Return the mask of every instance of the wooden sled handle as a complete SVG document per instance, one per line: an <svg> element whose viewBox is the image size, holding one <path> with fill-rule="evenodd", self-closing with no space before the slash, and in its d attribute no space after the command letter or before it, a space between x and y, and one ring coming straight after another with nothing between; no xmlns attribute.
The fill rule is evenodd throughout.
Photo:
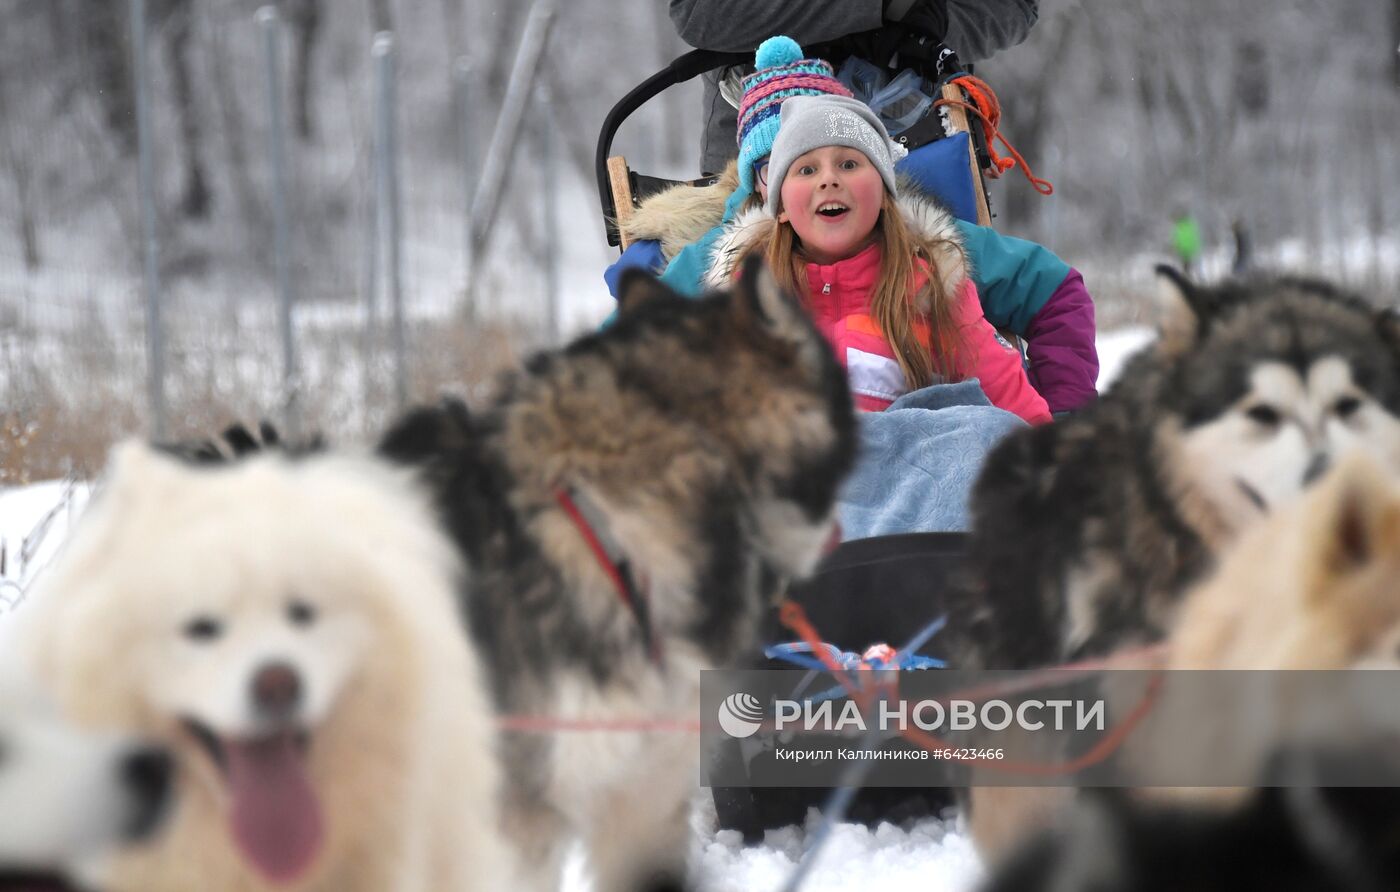
<svg viewBox="0 0 1400 892"><path fill-rule="evenodd" d="M608 157L607 168L621 248L625 251L632 241L626 233L624 227L625 222L630 219L635 210L631 185L630 172L624 157L620 155Z"/></svg>
<svg viewBox="0 0 1400 892"><path fill-rule="evenodd" d="M982 186L982 174L978 167L975 146L970 139L969 144L969 164L973 182L975 186L974 190L977 207L977 224L985 226L991 226L991 216L985 190ZM970 123L966 111L957 105L947 105L947 109L949 120L957 131L971 133ZM942 86L942 95L944 99L960 102L967 101L961 89L952 83L947 83Z"/></svg>

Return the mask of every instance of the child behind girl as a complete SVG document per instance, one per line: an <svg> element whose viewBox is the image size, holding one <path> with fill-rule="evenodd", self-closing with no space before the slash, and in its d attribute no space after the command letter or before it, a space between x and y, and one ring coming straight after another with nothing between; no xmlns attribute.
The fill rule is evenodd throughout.
<svg viewBox="0 0 1400 892"><path fill-rule="evenodd" d="M1051 420L1048 404L1029 383L1019 353L987 322L949 216L931 202L914 196L897 199L894 166L905 150L891 141L876 114L856 99L833 96L795 96L784 101L769 163L756 172L767 188L767 202L738 215L715 246L706 280L713 285L726 284L747 254L761 251L781 283L800 296L846 368L859 408L880 411L903 395L935 383L977 378L991 403L1035 424Z"/></svg>

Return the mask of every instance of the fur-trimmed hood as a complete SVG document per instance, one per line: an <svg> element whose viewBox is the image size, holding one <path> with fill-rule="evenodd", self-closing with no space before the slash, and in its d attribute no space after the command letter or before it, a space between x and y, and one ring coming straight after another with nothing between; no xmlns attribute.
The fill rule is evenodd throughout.
<svg viewBox="0 0 1400 892"><path fill-rule="evenodd" d="M923 195L911 187L902 188L897 204L908 226L917 239L934 245L932 260L941 277L944 294L956 294L970 274L963 242L952 215L936 201ZM716 243L703 284L711 288L726 287L732 279L736 263L765 231L773 216L760 206L745 209L736 217Z"/></svg>
<svg viewBox="0 0 1400 892"><path fill-rule="evenodd" d="M621 224L621 231L631 240L659 240L665 260L669 263L682 248L697 241L722 222L727 201L739 186L736 161L730 161L715 184L704 187L696 187L685 184L674 186L645 200L629 219Z"/></svg>

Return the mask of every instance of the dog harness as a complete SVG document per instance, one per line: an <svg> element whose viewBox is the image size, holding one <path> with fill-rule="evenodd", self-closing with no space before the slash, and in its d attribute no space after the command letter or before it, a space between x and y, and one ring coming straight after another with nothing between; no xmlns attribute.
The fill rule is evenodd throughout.
<svg viewBox="0 0 1400 892"><path fill-rule="evenodd" d="M652 626L648 602L643 587L638 585L625 552L610 531L604 514L594 501L581 491L558 486L555 490L555 500L577 528L613 585L619 597L637 624L650 659L659 669L662 661L660 644Z"/></svg>

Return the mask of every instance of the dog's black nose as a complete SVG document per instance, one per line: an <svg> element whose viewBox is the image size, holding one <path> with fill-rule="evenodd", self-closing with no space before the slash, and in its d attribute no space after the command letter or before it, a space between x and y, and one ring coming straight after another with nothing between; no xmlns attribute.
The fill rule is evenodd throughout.
<svg viewBox="0 0 1400 892"><path fill-rule="evenodd" d="M173 767L172 757L164 750L154 747L141 747L132 750L121 759L118 770L122 784L132 797L133 805L126 829L127 838L132 841L140 840L150 835L160 823L170 796Z"/></svg>
<svg viewBox="0 0 1400 892"><path fill-rule="evenodd" d="M279 662L264 665L256 672L252 681L252 698L256 709L265 716L276 717L284 717L297 707L301 699L302 687L299 676L295 669L287 663Z"/></svg>

